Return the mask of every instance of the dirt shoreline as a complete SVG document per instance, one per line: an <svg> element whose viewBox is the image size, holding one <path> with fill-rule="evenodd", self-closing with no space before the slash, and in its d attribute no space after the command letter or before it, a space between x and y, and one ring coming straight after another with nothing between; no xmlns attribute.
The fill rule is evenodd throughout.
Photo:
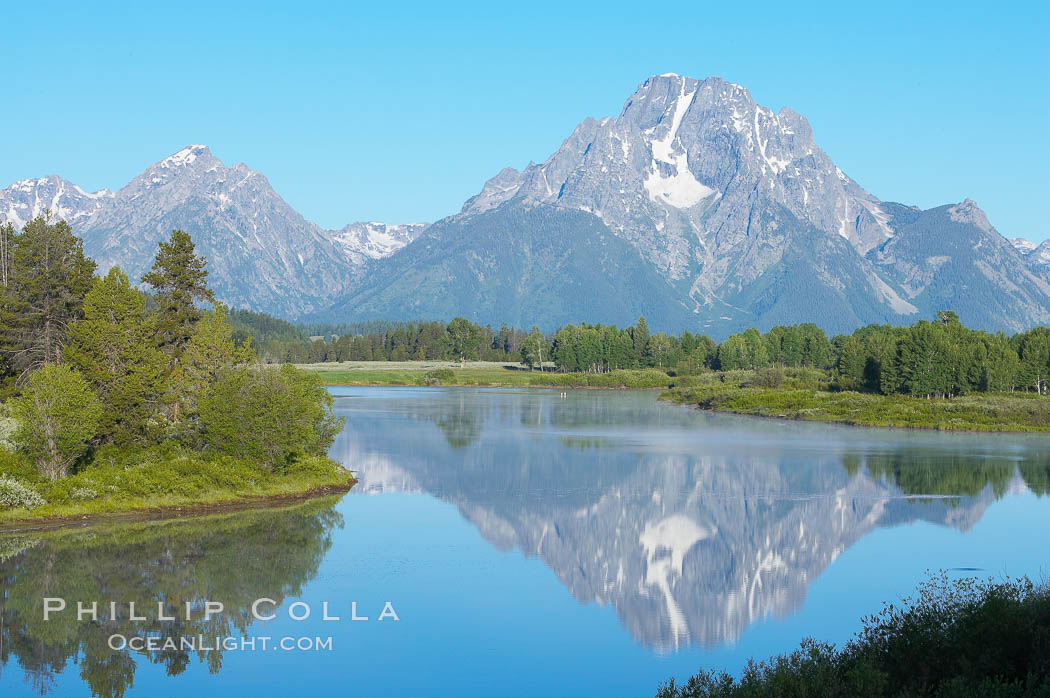
<svg viewBox="0 0 1050 698"><path fill-rule="evenodd" d="M197 504L150 506L118 511L67 516L55 515L46 517L30 518L0 523L0 533L24 533L90 526L99 523L155 521L256 509L277 508L315 498L349 492L358 481L352 477L344 483L336 485L326 485L297 493L247 496L239 499Z"/></svg>

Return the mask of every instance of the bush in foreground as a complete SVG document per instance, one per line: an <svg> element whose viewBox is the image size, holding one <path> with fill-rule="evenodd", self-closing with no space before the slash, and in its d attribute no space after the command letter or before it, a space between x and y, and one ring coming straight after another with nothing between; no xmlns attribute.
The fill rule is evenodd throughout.
<svg viewBox="0 0 1050 698"><path fill-rule="evenodd" d="M28 487L17 480L0 475L0 508L22 508L29 509L43 506L46 502L36 491Z"/></svg>
<svg viewBox="0 0 1050 698"><path fill-rule="evenodd" d="M951 581L942 573L920 586L917 597L907 599L900 605L887 604L879 614L863 619L863 629L841 649L808 639L794 652L758 662L751 659L738 680L723 672L702 671L680 686L673 680L659 687L656 698L695 698L749 696L1050 696L1050 585L1036 585L1026 578L1000 582L965 579Z"/></svg>
<svg viewBox="0 0 1050 698"><path fill-rule="evenodd" d="M29 384L21 396L11 401L11 413L18 423L12 439L36 464L41 474L50 479L55 480L67 476L70 467L87 449L89 440L95 433L100 419L101 409L97 398L81 375L66 365L48 364L30 376Z"/></svg>
<svg viewBox="0 0 1050 698"><path fill-rule="evenodd" d="M199 404L200 420L204 442L220 453L251 459L271 469L286 465L300 457L309 455L323 456L342 427L343 420L335 418L331 411L333 400L317 374L300 370L286 363L278 369L258 368L246 366L229 370L204 392Z"/></svg>

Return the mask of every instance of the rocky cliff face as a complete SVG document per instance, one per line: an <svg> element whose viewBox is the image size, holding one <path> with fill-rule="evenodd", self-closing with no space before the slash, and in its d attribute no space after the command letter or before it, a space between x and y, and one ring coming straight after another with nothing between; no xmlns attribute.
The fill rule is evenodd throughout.
<svg viewBox="0 0 1050 698"><path fill-rule="evenodd" d="M199 250L208 260L209 282L219 299L232 306L248 308L294 318L327 306L333 297L350 289L367 264L393 253L419 233L423 225L387 226L380 224L353 224L340 231L326 231L302 217L273 190L265 176L240 163L227 168L205 145L191 145L152 165L115 193L104 191L90 194L56 176L19 182L0 193L0 215L18 227L47 210L69 222L103 272L117 264L136 280L151 266L159 240L167 239L174 227L190 232Z"/></svg>
<svg viewBox="0 0 1050 698"><path fill-rule="evenodd" d="M545 162L499 172L455 215L432 228L428 249L448 248L439 266L421 246L408 246L395 260L374 266L359 288L332 307L332 313L369 317L407 304L397 280L409 272L416 279L433 280L455 267L471 294L442 300L486 323L507 319L477 309L506 294L497 293L498 279L539 271L496 264L480 274L469 261L472 255L485 256L492 246L512 245L533 235L522 224L524 210L530 222L542 217L563 241L566 255L578 246L582 229L602 230L628 243L662 282L635 289L612 290L592 284L581 295L607 311L592 316L558 303L535 304L520 321L545 327L580 321L622 322L619 311L641 297L647 317L660 317L662 328L700 330L719 336L747 327L815 320L833 332L872 322L910 322L948 307L980 327L1015 330L1039 322L1050 313L1046 273L1033 268L994 229L971 201L926 217L927 222L940 216L955 229L950 234L940 225L912 225L922 212L875 198L837 167L816 144L806 118L786 108L776 112L756 103L745 88L714 77L701 81L669 73L647 79L626 102L618 118L586 119ZM583 266L565 265L556 257L566 287L550 294L573 299L582 297L572 282L587 275ZM960 292L945 294L917 281L917 273L939 278ZM943 273L928 270L928 257L964 256ZM457 253L454 243L470 227L479 246ZM412 310L419 317L444 310L425 301ZM997 295L989 312L976 307L987 300L964 289ZM598 220L593 223L572 222L562 211L579 212ZM902 230L909 243L893 244ZM658 301L669 289L674 302ZM970 240L965 250L958 237Z"/></svg>
<svg viewBox="0 0 1050 698"><path fill-rule="evenodd" d="M522 170L502 169L458 213L431 226L353 223L338 231L326 231L304 219L275 193L263 175L240 164L227 168L204 146L190 146L155 164L119 191L89 194L55 176L20 182L0 192L0 217L19 225L47 208L69 219L102 269L118 263L136 277L149 266L158 242L178 226L191 233L210 262L213 285L226 303L291 317L323 321L448 319L459 314L484 324L553 327L570 322L628 323L644 313L656 330L705 332L719 338L746 328L816 321L828 332L848 331L867 323L910 323L944 309L955 310L967 324L985 329L1014 331L1050 321L1050 246L1007 242L972 200L926 211L876 198L838 168L816 143L807 119L785 107L777 112L756 103L744 87L714 77L701 80L668 74L649 78L628 98L617 118L584 119L553 155Z"/></svg>

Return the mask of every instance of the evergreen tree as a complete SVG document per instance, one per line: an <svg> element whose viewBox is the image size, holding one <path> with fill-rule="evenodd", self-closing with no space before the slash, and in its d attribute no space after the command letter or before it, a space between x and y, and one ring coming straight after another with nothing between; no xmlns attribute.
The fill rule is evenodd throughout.
<svg viewBox="0 0 1050 698"><path fill-rule="evenodd" d="M923 321L916 324L907 331L901 345L899 361L902 383L910 394L920 396L945 396L949 394L949 387L951 380L951 358L946 334L942 326Z"/></svg>
<svg viewBox="0 0 1050 698"><path fill-rule="evenodd" d="M635 365L643 368L652 366L652 358L649 346L650 342L649 329L644 316L640 316L632 332Z"/></svg>
<svg viewBox="0 0 1050 698"><path fill-rule="evenodd" d="M145 314L145 299L139 291L132 287L128 278L118 267L113 267L104 278L96 279L84 300L84 318L71 328L67 359L93 387L102 405L99 433L103 441L112 441L119 444L145 442L156 436L153 417L157 414L167 377L166 357L154 344L155 329L152 318Z"/></svg>
<svg viewBox="0 0 1050 698"><path fill-rule="evenodd" d="M859 387L863 379L866 362L866 355L863 345L856 336L850 336L845 341L840 354L837 368L840 381L844 387L853 388Z"/></svg>
<svg viewBox="0 0 1050 698"><path fill-rule="evenodd" d="M271 469L277 469L304 455L324 455L341 428L345 419L332 416L333 397L325 388L319 375L284 364L278 369L239 367L226 371L200 398L200 420L204 441L219 452L252 459Z"/></svg>
<svg viewBox="0 0 1050 698"><path fill-rule="evenodd" d="M192 421L197 413L197 398L212 384L217 381L221 373L238 363L251 363L250 343L239 348L234 345L232 327L228 321L225 305L216 302L211 310L204 312L195 326L172 381L173 400L182 406L182 419Z"/></svg>
<svg viewBox="0 0 1050 698"><path fill-rule="evenodd" d="M84 256L82 243L63 220L54 221L48 214L31 220L13 240L9 281L4 291L4 347L9 365L20 378L44 364L60 362L70 326L82 316L83 300L91 286L96 263Z"/></svg>
<svg viewBox="0 0 1050 698"><path fill-rule="evenodd" d="M189 234L176 228L168 241L161 241L152 269L142 277L142 281L154 288L158 316L157 329L158 342L172 358L174 363L183 353L192 334L194 325L203 313L197 306L197 302L214 301L213 293L207 286L206 259L195 254L195 246Z"/></svg>

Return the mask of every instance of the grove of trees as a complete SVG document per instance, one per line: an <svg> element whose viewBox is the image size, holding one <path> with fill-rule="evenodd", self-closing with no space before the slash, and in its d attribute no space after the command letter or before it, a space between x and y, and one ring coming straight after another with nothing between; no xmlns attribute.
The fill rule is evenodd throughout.
<svg viewBox="0 0 1050 698"><path fill-rule="evenodd" d="M289 366L279 371L262 367L256 360L249 337L237 343L224 306L216 302L207 285L206 260L196 254L190 235L175 229L168 241L161 242L153 268L141 279L154 293L145 293L117 266L100 277L94 276L95 264L83 254L83 245L65 222L44 215L27 223L19 234L6 225L1 237L0 339L2 392L9 398L3 407L17 423L11 440L48 480L58 480L89 461L92 450L105 445L140 448L171 440L186 449L251 457L263 467L275 469L302 455L323 455L340 427L329 411L333 400L316 375Z"/></svg>
<svg viewBox="0 0 1050 698"><path fill-rule="evenodd" d="M498 331L457 317L449 323L365 323L359 331L338 336L307 338L297 326L259 313L236 311L237 335L262 339L255 345L264 360L276 362L471 360L519 362L530 368L567 372L601 373L619 369L656 368L686 376L708 370L752 370L773 367L799 367L831 371L839 388L879 393L947 397L969 393L1026 391L1050 395L1050 327L1038 327L1011 336L964 328L955 312L941 311L933 321L919 321L911 326L869 325L850 334L829 337L814 323L773 327L765 334L751 328L717 343L711 337L686 331L677 336L650 331L644 317L631 327L596 324L566 325L550 333L501 327Z"/></svg>

